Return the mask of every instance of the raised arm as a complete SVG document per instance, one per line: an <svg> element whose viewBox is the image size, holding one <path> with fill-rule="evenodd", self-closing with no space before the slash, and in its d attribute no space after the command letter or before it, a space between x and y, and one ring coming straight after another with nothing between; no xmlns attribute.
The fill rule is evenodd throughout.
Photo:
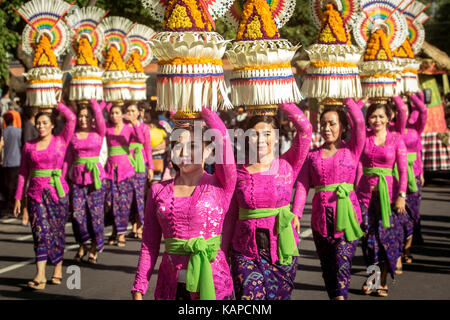
<svg viewBox="0 0 450 320"><path fill-rule="evenodd" d="M156 209L154 201L154 185L149 193L147 199L144 221L143 236L139 260L134 282L132 291L140 291L144 296L147 290L149 282L159 255L162 233L160 225L156 215Z"/></svg>
<svg viewBox="0 0 450 320"><path fill-rule="evenodd" d="M403 141L404 140L400 138L395 142L397 143L396 152L396 160L399 176L399 192L405 192L406 194L408 182L407 169L408 163L407 150L405 145Z"/></svg>
<svg viewBox="0 0 450 320"><path fill-rule="evenodd" d="M137 120L136 125L135 125L130 122L129 125L132 129L132 134L136 139L138 143L144 144L145 136L144 138L143 128L143 124L138 121ZM130 137L130 142L131 140L131 135Z"/></svg>
<svg viewBox="0 0 450 320"><path fill-rule="evenodd" d="M203 119L208 127L209 128L219 131L213 133L215 140L215 159L217 160L215 164L215 174L230 199L234 191L237 178L236 166L234 158L232 146L228 132L224 124L218 115L214 112L206 108L202 108L201 114Z"/></svg>
<svg viewBox="0 0 450 320"><path fill-rule="evenodd" d="M238 219L239 213L239 207L238 202L236 198L236 192L234 192L228 210L226 214L223 222L222 233L222 239L221 248L228 258L231 254L231 246L236 224Z"/></svg>
<svg viewBox="0 0 450 320"><path fill-rule="evenodd" d="M15 199L20 200L22 200L23 195L24 191L25 185L29 177L30 167L30 162L28 148L28 143L26 143L22 150L21 160L18 177L17 186L15 197Z"/></svg>
<svg viewBox="0 0 450 320"><path fill-rule="evenodd" d="M149 170L153 170L154 169L153 162L152 150L151 143L150 128L146 125L145 124L141 124L143 130L144 138L144 151L145 151L148 163L148 168Z"/></svg>
<svg viewBox="0 0 450 320"><path fill-rule="evenodd" d="M97 101L95 99L91 99L91 106L94 114L95 122L95 131L103 138L106 134L106 123L102 113L103 107L102 107L105 103L103 102L99 105Z"/></svg>
<svg viewBox="0 0 450 320"><path fill-rule="evenodd" d="M296 130L296 135L292 144L289 150L283 154L280 158L284 159L290 163L296 175L299 172L308 153L310 148L311 143L312 131L312 125L300 109L295 104L291 103L284 103L280 105L280 109L286 114L288 119L292 122Z"/></svg>
<svg viewBox="0 0 450 320"><path fill-rule="evenodd" d="M407 107L400 96L396 96L392 98L398 110L395 125L395 129L398 133L403 134L405 130L407 121L406 113L407 111Z"/></svg>
<svg viewBox="0 0 450 320"><path fill-rule="evenodd" d="M309 190L311 181L310 176L310 172L311 168L310 163L310 159L311 158L307 157L300 172L298 182L297 180L296 188L292 208L292 212L298 216L300 220L301 219Z"/></svg>
<svg viewBox="0 0 450 320"><path fill-rule="evenodd" d="M63 103L59 102L57 107L56 109L60 112L62 113L66 120L66 122L64 128L60 134L59 136L63 138L67 145L68 144L72 138L73 135L75 131L76 123L76 117L75 113L73 113L71 109L64 105Z"/></svg>
<svg viewBox="0 0 450 320"><path fill-rule="evenodd" d="M420 136L423 132L425 128L427 121L427 108L424 102L423 96L423 92L419 92L419 93L411 95L411 98L414 104L414 105L419 113L417 121L415 122L415 126L416 130L419 135Z"/></svg>
<svg viewBox="0 0 450 320"><path fill-rule="evenodd" d="M72 143L70 143L67 149L64 160L62 171L62 176L66 179L68 178L67 174L68 174L73 163L75 159L75 154Z"/></svg>
<svg viewBox="0 0 450 320"><path fill-rule="evenodd" d="M364 116L361 110L361 105L364 106L364 101L361 100L356 103L352 98L348 98L344 100L344 104L346 105L349 118L350 125L351 137L348 145L349 145L351 151L354 155L355 159L359 159L359 157L363 150L365 143L366 137L366 133Z"/></svg>

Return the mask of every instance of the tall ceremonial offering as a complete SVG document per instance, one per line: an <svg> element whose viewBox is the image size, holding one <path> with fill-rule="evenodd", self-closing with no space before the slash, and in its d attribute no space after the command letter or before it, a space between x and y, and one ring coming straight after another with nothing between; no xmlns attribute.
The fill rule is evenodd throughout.
<svg viewBox="0 0 450 320"><path fill-rule="evenodd" d="M79 103L87 103L92 99L99 100L103 100L103 87L102 78L103 70L99 67L97 56L100 56L104 45L104 27L101 23L106 14L104 10L94 7L86 7L76 11L66 19L67 23L75 33L72 39L71 53L76 57L76 63L74 67L70 72L72 77L70 87L70 99Z"/></svg>
<svg viewBox="0 0 450 320"><path fill-rule="evenodd" d="M113 102L119 105L123 104L125 100L130 100L131 97L129 88L130 86L130 74L127 69L125 62L129 57L131 44L128 36L133 27L133 23L129 20L122 17L113 16L104 18L102 23L104 31L104 36L105 44L99 59L104 65L103 81L104 101Z"/></svg>
<svg viewBox="0 0 450 320"><path fill-rule="evenodd" d="M401 72L401 80L400 87L401 93L415 93L419 91L418 72L420 68L420 62L415 59L415 54L419 53L425 39L425 33L423 24L429 17L424 12L428 6L426 6L419 2L414 0L406 0L401 2L400 9L399 9L406 19L408 27L408 36L401 46L394 51L394 56L399 65L404 66Z"/></svg>
<svg viewBox="0 0 450 320"><path fill-rule="evenodd" d="M310 0L310 4L313 20L320 29L317 42L309 47L305 50L309 56L310 60L307 70L306 78L302 86L302 94L310 98L317 98L322 104L329 105L342 105L342 100L349 97L353 98L362 96L362 92L358 67L361 56L363 50L353 45L352 46L350 30L359 10L359 2L356 0Z"/></svg>
<svg viewBox="0 0 450 320"><path fill-rule="evenodd" d="M363 59L359 66L363 96L367 96L375 103L385 103L387 99L397 94L397 75L404 67L394 62L392 51L400 47L407 37L407 24L405 19L398 9L402 1L392 0L360 0L361 12L355 21L353 29L355 39L357 43L361 48L365 48Z"/></svg>
<svg viewBox="0 0 450 320"><path fill-rule="evenodd" d="M234 106L245 106L250 115L274 115L277 110L277 104L289 102L300 102L302 98L292 71L291 60L300 46L293 46L288 40L280 38L279 29L288 21L295 9L295 0L284 0L267 2L267 0L236 0L225 16L225 22L235 28L237 32L236 40L226 54L233 67L232 76L230 81L232 102Z"/></svg>
<svg viewBox="0 0 450 320"><path fill-rule="evenodd" d="M146 81L148 77L144 72L144 68L151 63L153 56L148 41L156 34L154 30L144 25L139 24L135 24L127 37L131 45L130 50L131 54L126 64L126 68L130 73L130 84L129 88L131 100L136 101L147 100L147 88Z"/></svg>
<svg viewBox="0 0 450 320"><path fill-rule="evenodd" d="M22 34L22 45L25 52L30 55L34 55L33 62L33 68L24 74L27 81L27 105L36 107L49 108L55 107L62 94L62 82L63 74L58 65L57 58L66 51L70 43L70 31L66 24L62 19L72 5L60 0L34 0L24 4L20 9L15 10L27 23Z"/></svg>
<svg viewBox="0 0 450 320"><path fill-rule="evenodd" d="M157 110L178 111L173 115L175 126L187 126L200 117L200 112L203 106L212 110L230 109L232 105L227 96L227 89L223 73L222 58L225 52L228 41L219 34L213 31L215 27L214 19L222 16L232 3L228 0L142 0L143 5L147 8L152 16L163 22L163 31L156 34L149 43L154 55L158 60L157 89Z"/></svg>

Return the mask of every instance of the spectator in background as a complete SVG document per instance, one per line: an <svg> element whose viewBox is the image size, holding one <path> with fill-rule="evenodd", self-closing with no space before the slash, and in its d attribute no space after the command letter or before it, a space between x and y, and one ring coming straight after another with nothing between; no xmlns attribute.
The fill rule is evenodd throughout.
<svg viewBox="0 0 450 320"><path fill-rule="evenodd" d="M21 142L23 146L27 142L36 139L40 136L35 126L35 117L38 112L38 108L34 107L28 107L23 109L24 116L23 123L22 134L22 138ZM22 225L28 225L29 221L28 207L27 204L28 200L26 195L23 196L23 204Z"/></svg>
<svg viewBox="0 0 450 320"><path fill-rule="evenodd" d="M7 127L3 130L2 139L2 144L4 152L3 165L3 176L4 180L3 183L6 188L7 209L9 210L13 208L14 196L17 185L17 181L21 157L21 143L22 129L14 127L13 124L14 118L12 112L6 112L3 116L3 120Z"/></svg>
<svg viewBox="0 0 450 320"><path fill-rule="evenodd" d="M39 133L35 127L35 117L39 110L35 107L29 107L24 109L24 115L22 133L22 145L31 140L35 139L39 137Z"/></svg>
<svg viewBox="0 0 450 320"><path fill-rule="evenodd" d="M0 116L2 116L5 112L9 110L9 103L11 102L10 95L10 91L8 86L6 84L2 89L2 95L0 101ZM3 124L2 118L0 117L1 124Z"/></svg>

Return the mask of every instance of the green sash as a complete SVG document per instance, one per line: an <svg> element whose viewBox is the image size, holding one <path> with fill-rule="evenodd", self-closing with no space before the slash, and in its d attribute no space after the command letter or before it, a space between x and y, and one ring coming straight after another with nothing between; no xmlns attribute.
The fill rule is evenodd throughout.
<svg viewBox="0 0 450 320"><path fill-rule="evenodd" d="M378 176L378 188L380 199L381 212L382 222L384 228L390 228L390 222L389 218L392 214L389 195L389 191L387 183L385 176L393 176L393 169L391 169L380 167L364 167L363 172L364 176Z"/></svg>
<svg viewBox="0 0 450 320"><path fill-rule="evenodd" d="M53 169L55 170L49 169L37 169L39 170L34 170L31 172L31 176L34 177L50 177L50 181L49 182L56 190L59 198L63 198L66 194L65 193L62 185L61 178L62 173L61 169Z"/></svg>
<svg viewBox="0 0 450 320"><path fill-rule="evenodd" d="M135 163L134 159L129 151L129 148L125 146L112 146L108 148L108 155L111 156L123 155L124 154L128 155L129 160L131 165L134 167L135 167Z"/></svg>
<svg viewBox="0 0 450 320"><path fill-rule="evenodd" d="M413 167L414 163L417 159L417 154L415 153L408 153L408 165L407 169L408 183L408 190L413 193L418 191L418 190L414 173ZM394 171L394 176L399 182L399 177L398 173L397 164L395 164Z"/></svg>
<svg viewBox="0 0 450 320"><path fill-rule="evenodd" d="M239 208L239 220L258 219L273 216L277 216L278 240L278 251L279 261L281 265L291 265L293 256L299 256L298 248L295 242L294 234L291 226L291 222L295 216L290 210L290 206L285 206L280 208L270 208L248 209Z"/></svg>
<svg viewBox="0 0 450 320"><path fill-rule="evenodd" d="M213 280L211 264L210 262L215 260L217 252L220 249L221 237L220 235L205 240L203 237L192 238L188 240L173 238L165 239L166 252L170 254L183 255L189 255L190 257L188 264L186 278L186 289L191 292L200 292L200 300L216 300L215 289Z"/></svg>
<svg viewBox="0 0 450 320"><path fill-rule="evenodd" d="M358 239L362 237L363 233L357 220L355 216L355 211L352 203L349 196L350 192L354 190L354 185L346 183L339 184L334 184L323 186L319 186L315 188L315 192L330 191L335 191L338 197L337 204L337 231L344 231L347 241L353 241Z"/></svg>
<svg viewBox="0 0 450 320"><path fill-rule="evenodd" d="M142 150L144 147L142 144L138 143L131 143L130 146L130 150L132 149L134 150L135 172L138 173L144 173L145 171L145 163L144 156L142 152Z"/></svg>
<svg viewBox="0 0 450 320"><path fill-rule="evenodd" d="M102 184L101 185L100 175L100 171L98 168L97 164L99 161L99 157L80 157L75 159L75 164L80 165L85 165L87 170L91 172L92 172L94 179L94 185L96 190L100 189Z"/></svg>

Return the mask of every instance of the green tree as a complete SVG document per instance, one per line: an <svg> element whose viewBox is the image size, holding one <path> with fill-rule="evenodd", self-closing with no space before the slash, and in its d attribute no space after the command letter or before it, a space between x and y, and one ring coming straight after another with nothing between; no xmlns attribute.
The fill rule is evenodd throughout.
<svg viewBox="0 0 450 320"><path fill-rule="evenodd" d="M24 23L21 22L21 18L13 11L13 8L18 7L24 2L21 0L10 0L6 1L0 1L0 88L9 80L9 65L14 57L15 50L21 39L20 32L19 30L23 29Z"/></svg>
<svg viewBox="0 0 450 320"><path fill-rule="evenodd" d="M450 0L421 0L421 2L430 4L430 7L425 11L430 17L430 19L424 23L425 32L425 40L436 47L450 55L450 44L448 34L450 30Z"/></svg>
<svg viewBox="0 0 450 320"><path fill-rule="evenodd" d="M292 16L288 22L280 31L281 37L288 39L291 43L296 44L301 43L304 48L314 43L317 37L318 31L317 27L313 22L310 9L309 0L297 0L295 10Z"/></svg>

